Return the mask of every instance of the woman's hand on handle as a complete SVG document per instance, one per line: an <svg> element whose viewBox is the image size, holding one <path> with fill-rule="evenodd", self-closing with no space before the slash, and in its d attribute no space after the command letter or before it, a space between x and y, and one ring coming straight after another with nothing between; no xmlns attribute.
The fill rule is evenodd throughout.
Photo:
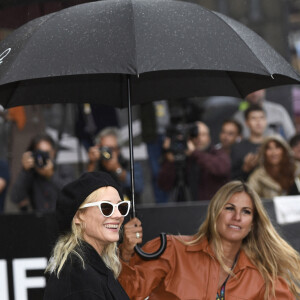
<svg viewBox="0 0 300 300"><path fill-rule="evenodd" d="M134 218L127 222L124 226L124 235L122 244L119 245L121 259L125 262L128 262L134 253L134 247L138 244L142 243L143 232L140 219Z"/></svg>

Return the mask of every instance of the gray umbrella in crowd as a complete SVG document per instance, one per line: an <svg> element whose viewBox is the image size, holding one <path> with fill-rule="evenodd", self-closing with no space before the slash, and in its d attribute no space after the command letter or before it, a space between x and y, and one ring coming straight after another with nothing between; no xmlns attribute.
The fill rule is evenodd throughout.
<svg viewBox="0 0 300 300"><path fill-rule="evenodd" d="M19 28L0 43L0 104L6 108L29 104L58 103L75 103L84 102L109 104L118 108L129 107L129 129L133 214L135 216L131 106L161 99L219 95L243 98L252 91L273 86L300 83L300 77L284 59L261 38L243 25L219 13L214 12L195 4L171 0L104 0L75 6L34 20ZM166 243L162 235L162 247L157 254L161 254Z"/></svg>

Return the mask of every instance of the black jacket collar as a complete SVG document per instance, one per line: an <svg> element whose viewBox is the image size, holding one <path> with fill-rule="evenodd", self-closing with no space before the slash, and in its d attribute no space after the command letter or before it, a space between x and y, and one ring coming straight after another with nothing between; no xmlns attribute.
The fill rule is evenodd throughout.
<svg viewBox="0 0 300 300"><path fill-rule="evenodd" d="M79 251L82 256L83 256L84 261L94 268L95 269L100 273L104 275L107 275L112 272L105 264L102 258L98 253L91 245L84 241L82 241L80 247Z"/></svg>

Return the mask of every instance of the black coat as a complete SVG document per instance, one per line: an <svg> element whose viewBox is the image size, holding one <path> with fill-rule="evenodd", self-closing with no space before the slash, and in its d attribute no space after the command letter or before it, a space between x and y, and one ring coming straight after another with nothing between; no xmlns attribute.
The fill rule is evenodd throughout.
<svg viewBox="0 0 300 300"><path fill-rule="evenodd" d="M83 268L81 260L75 255L71 254L60 273L58 279L56 274L52 273L48 281L43 300L129 300L127 295L117 280L115 279L111 270L107 268L103 261L96 251L91 246L86 243L84 243L80 250L81 253L84 257L85 265L85 269Z"/></svg>

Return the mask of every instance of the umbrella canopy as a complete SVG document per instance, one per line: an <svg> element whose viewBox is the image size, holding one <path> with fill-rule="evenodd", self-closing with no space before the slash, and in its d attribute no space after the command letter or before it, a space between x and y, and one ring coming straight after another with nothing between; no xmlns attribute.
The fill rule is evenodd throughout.
<svg viewBox="0 0 300 300"><path fill-rule="evenodd" d="M131 105L162 99L185 97L218 95L242 97L255 90L278 85L300 83L300 78L286 61L257 35L239 23L223 15L206 9L196 4L171 0L106 0L79 5L35 19L15 31L0 44L0 102L5 108L29 104L86 102L108 104L121 108L128 106L130 158L133 216L135 216L134 201L134 182ZM158 257L166 247L166 234L161 234L161 247L155 254L147 255L137 247L136 252L150 258Z"/></svg>
<svg viewBox="0 0 300 300"><path fill-rule="evenodd" d="M0 104L6 107L28 104L77 102L92 102L108 104L118 107L128 107L128 91L127 80L130 76L131 104L143 103L155 100L182 97L220 95L242 97L255 90L279 85L299 83L299 77L287 62L256 34L241 24L221 14L211 11L192 3L168 0L107 0L78 5L34 20L21 27L0 43Z"/></svg>

